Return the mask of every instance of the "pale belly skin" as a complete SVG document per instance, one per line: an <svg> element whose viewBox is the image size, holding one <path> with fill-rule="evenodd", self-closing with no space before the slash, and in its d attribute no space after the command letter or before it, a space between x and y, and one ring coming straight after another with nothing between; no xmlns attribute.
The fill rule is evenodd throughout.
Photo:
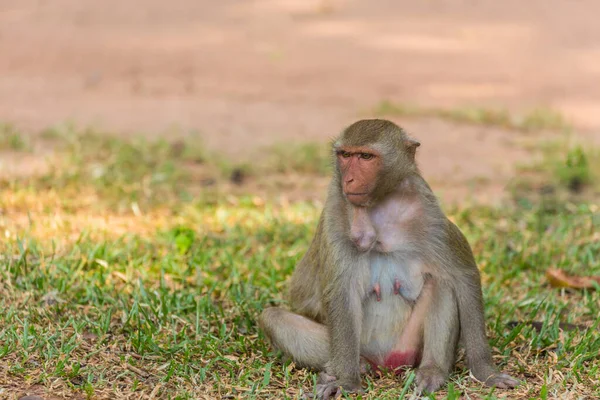
<svg viewBox="0 0 600 400"><path fill-rule="evenodd" d="M355 215L353 227L363 241L362 245L370 249L366 255L369 259L370 268L369 279L365 284L367 296L363 302L363 314L360 344L362 356L374 367L382 367L394 369L404 366L414 366L418 364L422 347L423 325L425 314L429 299L428 292L432 283L425 284L424 265L416 254L409 252L411 233L404 231L411 226L411 220L419 216L420 206L409 200L393 198L374 209L361 215ZM388 218L392 214L396 218Z"/></svg>
<svg viewBox="0 0 600 400"><path fill-rule="evenodd" d="M368 285L372 289L363 303L363 315L361 337L361 354L372 366L380 366L393 369L404 366L414 366L418 364L422 345L423 314L414 312L424 307L424 296L419 297L424 291L424 279L419 262L411 259L405 259L384 254L373 254L371 264L371 280Z"/></svg>

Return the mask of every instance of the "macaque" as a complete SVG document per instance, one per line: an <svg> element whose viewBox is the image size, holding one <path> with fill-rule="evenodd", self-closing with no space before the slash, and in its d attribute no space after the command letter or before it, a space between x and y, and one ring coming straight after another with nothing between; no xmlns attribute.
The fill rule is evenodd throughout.
<svg viewBox="0 0 600 400"><path fill-rule="evenodd" d="M316 389L317 398L338 397L342 390L349 392L361 391L361 373L369 363L373 368L401 369L415 366L417 391L434 392L445 383L455 363L459 337L466 351L466 362L474 378L488 386L513 389L519 381L495 369L486 335L480 275L469 244L461 232L443 213L432 191L421 175L415 161L416 150L420 144L392 122L379 119L359 120L346 128L332 146L335 167L326 202L310 247L291 277L290 296L291 311L276 307L265 309L259 318L259 325L272 345L301 366L321 371Z"/></svg>

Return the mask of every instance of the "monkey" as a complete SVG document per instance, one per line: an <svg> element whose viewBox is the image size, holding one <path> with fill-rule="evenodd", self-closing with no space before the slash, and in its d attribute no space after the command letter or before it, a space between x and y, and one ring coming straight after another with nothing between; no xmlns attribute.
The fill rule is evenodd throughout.
<svg viewBox="0 0 600 400"><path fill-rule="evenodd" d="M513 388L519 384L518 380L499 371L494 364L486 333L480 274L469 243L457 226L446 217L430 187L422 176L416 162L416 151L420 144L395 123L382 119L363 119L350 125L332 142L333 175L312 242L292 274L289 289L290 310L280 307L266 307L258 318L258 325L272 346L297 364L320 372L315 391L318 398L338 397L343 392L362 392L361 374L369 364L374 369L385 368L399 371L405 368L416 367L416 388L419 393L436 391L445 383L456 361L459 339L465 348L467 366L475 379L490 387Z"/></svg>

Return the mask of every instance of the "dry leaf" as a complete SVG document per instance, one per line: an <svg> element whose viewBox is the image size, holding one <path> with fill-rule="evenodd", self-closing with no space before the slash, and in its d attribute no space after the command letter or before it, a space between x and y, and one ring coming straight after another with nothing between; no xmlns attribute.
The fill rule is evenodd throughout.
<svg viewBox="0 0 600 400"><path fill-rule="evenodd" d="M600 285L600 276L579 276L567 275L564 271L556 269L551 269L546 271L546 277L551 285L552 287L565 288L590 289L594 289L596 284Z"/></svg>

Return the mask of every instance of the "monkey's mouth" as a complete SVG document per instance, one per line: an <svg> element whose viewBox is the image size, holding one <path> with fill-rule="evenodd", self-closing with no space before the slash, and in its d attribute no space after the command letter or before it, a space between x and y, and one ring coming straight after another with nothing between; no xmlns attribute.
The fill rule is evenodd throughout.
<svg viewBox="0 0 600 400"><path fill-rule="evenodd" d="M345 194L348 201L352 204L356 206L364 206L369 199L368 195L370 194L367 192L363 193L347 193Z"/></svg>
<svg viewBox="0 0 600 400"><path fill-rule="evenodd" d="M346 193L346 196L365 196L369 194L365 192L366 193Z"/></svg>

